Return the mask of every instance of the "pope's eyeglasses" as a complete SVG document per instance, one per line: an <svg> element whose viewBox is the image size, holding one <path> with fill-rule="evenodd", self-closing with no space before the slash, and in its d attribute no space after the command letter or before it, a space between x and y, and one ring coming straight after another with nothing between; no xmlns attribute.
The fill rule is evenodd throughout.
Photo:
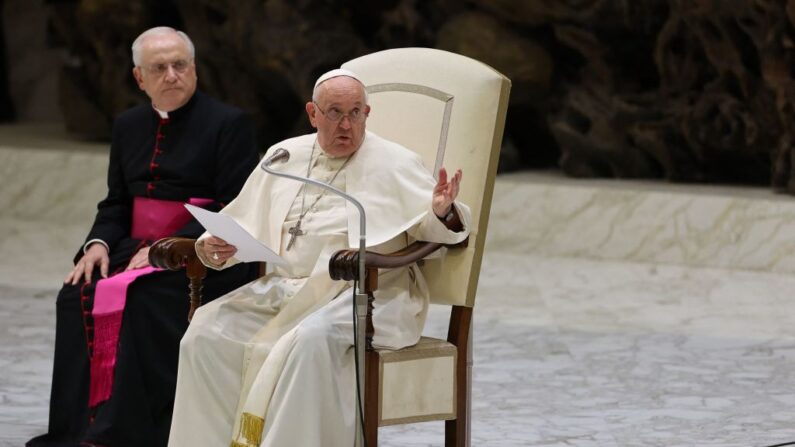
<svg viewBox="0 0 795 447"><path fill-rule="evenodd" d="M366 113L364 113L360 108L355 108L346 114L342 112L338 109L333 107L325 111L314 101L313 102L317 108L326 119L333 122L337 122L341 121L345 116L353 123L357 123L361 121L366 117Z"/></svg>

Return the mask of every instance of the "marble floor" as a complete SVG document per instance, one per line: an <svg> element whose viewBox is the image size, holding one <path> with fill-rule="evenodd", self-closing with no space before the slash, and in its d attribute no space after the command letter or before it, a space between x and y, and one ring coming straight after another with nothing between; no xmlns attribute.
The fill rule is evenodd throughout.
<svg viewBox="0 0 795 447"><path fill-rule="evenodd" d="M790 293L795 287L795 278L769 273L546 257L489 252L484 261L475 326L472 446L763 446L795 440L795 337L791 322L795 309ZM54 286L14 287L5 277L0 288L0 351L0 397L0 446L19 446L29 436L44 430L51 368ZM442 423L381 428L382 446L443 446ZM434 309L428 333L442 333L443 309Z"/></svg>
<svg viewBox="0 0 795 447"><path fill-rule="evenodd" d="M767 268L722 260L708 263L697 256L674 262L662 255L594 256L588 252L553 247L536 240L542 232L546 241L561 237L538 230L539 221L528 218L523 204L545 178L521 176L499 177L492 214L494 219L484 259L475 314L472 429L472 446L684 446L759 447L795 441L795 299L795 277L789 267ZM54 326L54 298L73 251L86 229L77 223L7 213L0 216L0 366L0 446L17 446L46 428ZM381 428L381 446L443 446L443 423ZM445 309L432 308L427 334L442 334ZM788 233L771 246L788 247ZM531 237L536 241L518 245L510 241ZM43 261L40 255L53 246L55 251ZM638 240L650 240L642 230ZM4 157L0 140L0 167ZM561 182L558 178L541 188Z"/></svg>

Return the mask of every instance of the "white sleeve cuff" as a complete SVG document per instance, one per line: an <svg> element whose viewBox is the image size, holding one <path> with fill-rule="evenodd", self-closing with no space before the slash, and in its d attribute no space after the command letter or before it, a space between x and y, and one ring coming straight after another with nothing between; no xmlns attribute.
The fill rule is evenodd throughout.
<svg viewBox="0 0 795 447"><path fill-rule="evenodd" d="M94 239L87 241L84 245L82 250L84 254L85 254L87 250L90 246L91 245L95 243L99 243L103 245L106 249L108 253L110 252L108 244L104 241L100 239Z"/></svg>

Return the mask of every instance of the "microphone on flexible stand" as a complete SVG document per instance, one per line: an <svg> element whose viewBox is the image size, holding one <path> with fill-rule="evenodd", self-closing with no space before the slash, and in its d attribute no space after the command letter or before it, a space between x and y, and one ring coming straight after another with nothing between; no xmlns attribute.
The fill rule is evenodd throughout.
<svg viewBox="0 0 795 447"><path fill-rule="evenodd" d="M271 156L264 160L261 164L261 168L267 172L276 175L280 175L267 169L272 164L278 161L288 161L290 157L290 153L286 149L282 148L277 148Z"/></svg>
<svg viewBox="0 0 795 447"><path fill-rule="evenodd" d="M364 445L362 403L364 399L364 365L366 326L366 316L368 299L364 284L365 276L366 218L364 208L358 200L346 193L328 184L312 179L272 170L271 165L279 161L288 161L290 157L290 152L283 148L277 148L272 155L264 160L260 166L263 170L273 175L311 184L335 193L353 204L358 210L360 223L358 269L359 273L357 282L358 286L355 296L354 305L356 310L355 335L357 378L357 387L359 408L357 412L356 447Z"/></svg>

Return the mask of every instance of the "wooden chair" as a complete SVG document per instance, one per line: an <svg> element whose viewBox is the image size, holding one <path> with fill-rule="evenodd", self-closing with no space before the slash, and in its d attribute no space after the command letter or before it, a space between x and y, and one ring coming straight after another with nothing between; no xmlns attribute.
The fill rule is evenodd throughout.
<svg viewBox="0 0 795 447"><path fill-rule="evenodd" d="M446 420L446 446L468 446L470 442L470 403L472 355L472 316L511 82L491 67L467 57L439 50L423 48L403 48L378 52L346 62L342 67L357 73L367 86L372 111L366 127L383 137L400 143L421 154L427 167L435 172L443 165L450 170L461 168L464 173L459 199L471 208L473 220L469 240L463 247L450 248L444 257L421 261L421 268L430 288L432 303L451 306L447 341L423 336L417 345L397 351L372 349L372 318L368 311L368 338L366 359L365 438L369 447L376 447L379 426L438 420ZM194 306L200 303L201 279L206 271L196 257L192 240L170 238L156 243L150 251L150 263L175 270L186 264L191 283L191 299ZM418 261L439 248L439 244L417 242L398 253L383 255L367 252L366 263L368 293L377 289L377 269L407 265ZM333 279L350 280L358 275L358 253L349 249L335 253L330 262L330 273Z"/></svg>
<svg viewBox="0 0 795 447"><path fill-rule="evenodd" d="M422 155L426 167L436 172L442 164L450 170L462 167L464 174L459 199L471 207L473 220L467 247L449 249L445 257L422 261L421 269L430 287L432 303L452 306L446 341L423 336L417 345L396 351L374 350L370 344L372 337L372 321L368 311L368 341L366 358L365 437L369 447L377 446L377 431L380 426L446 419L446 446L468 446L470 439L471 344L472 316L511 81L490 67L467 57L439 50L422 48L390 49L345 62L342 67L357 73L366 84L372 109L366 128L388 139L398 142ZM365 260L368 291L377 288L377 269L408 265L422 259L440 245L418 242L393 255L367 254ZM354 250L335 253L330 264L332 278L350 280L357 274L358 254Z"/></svg>

